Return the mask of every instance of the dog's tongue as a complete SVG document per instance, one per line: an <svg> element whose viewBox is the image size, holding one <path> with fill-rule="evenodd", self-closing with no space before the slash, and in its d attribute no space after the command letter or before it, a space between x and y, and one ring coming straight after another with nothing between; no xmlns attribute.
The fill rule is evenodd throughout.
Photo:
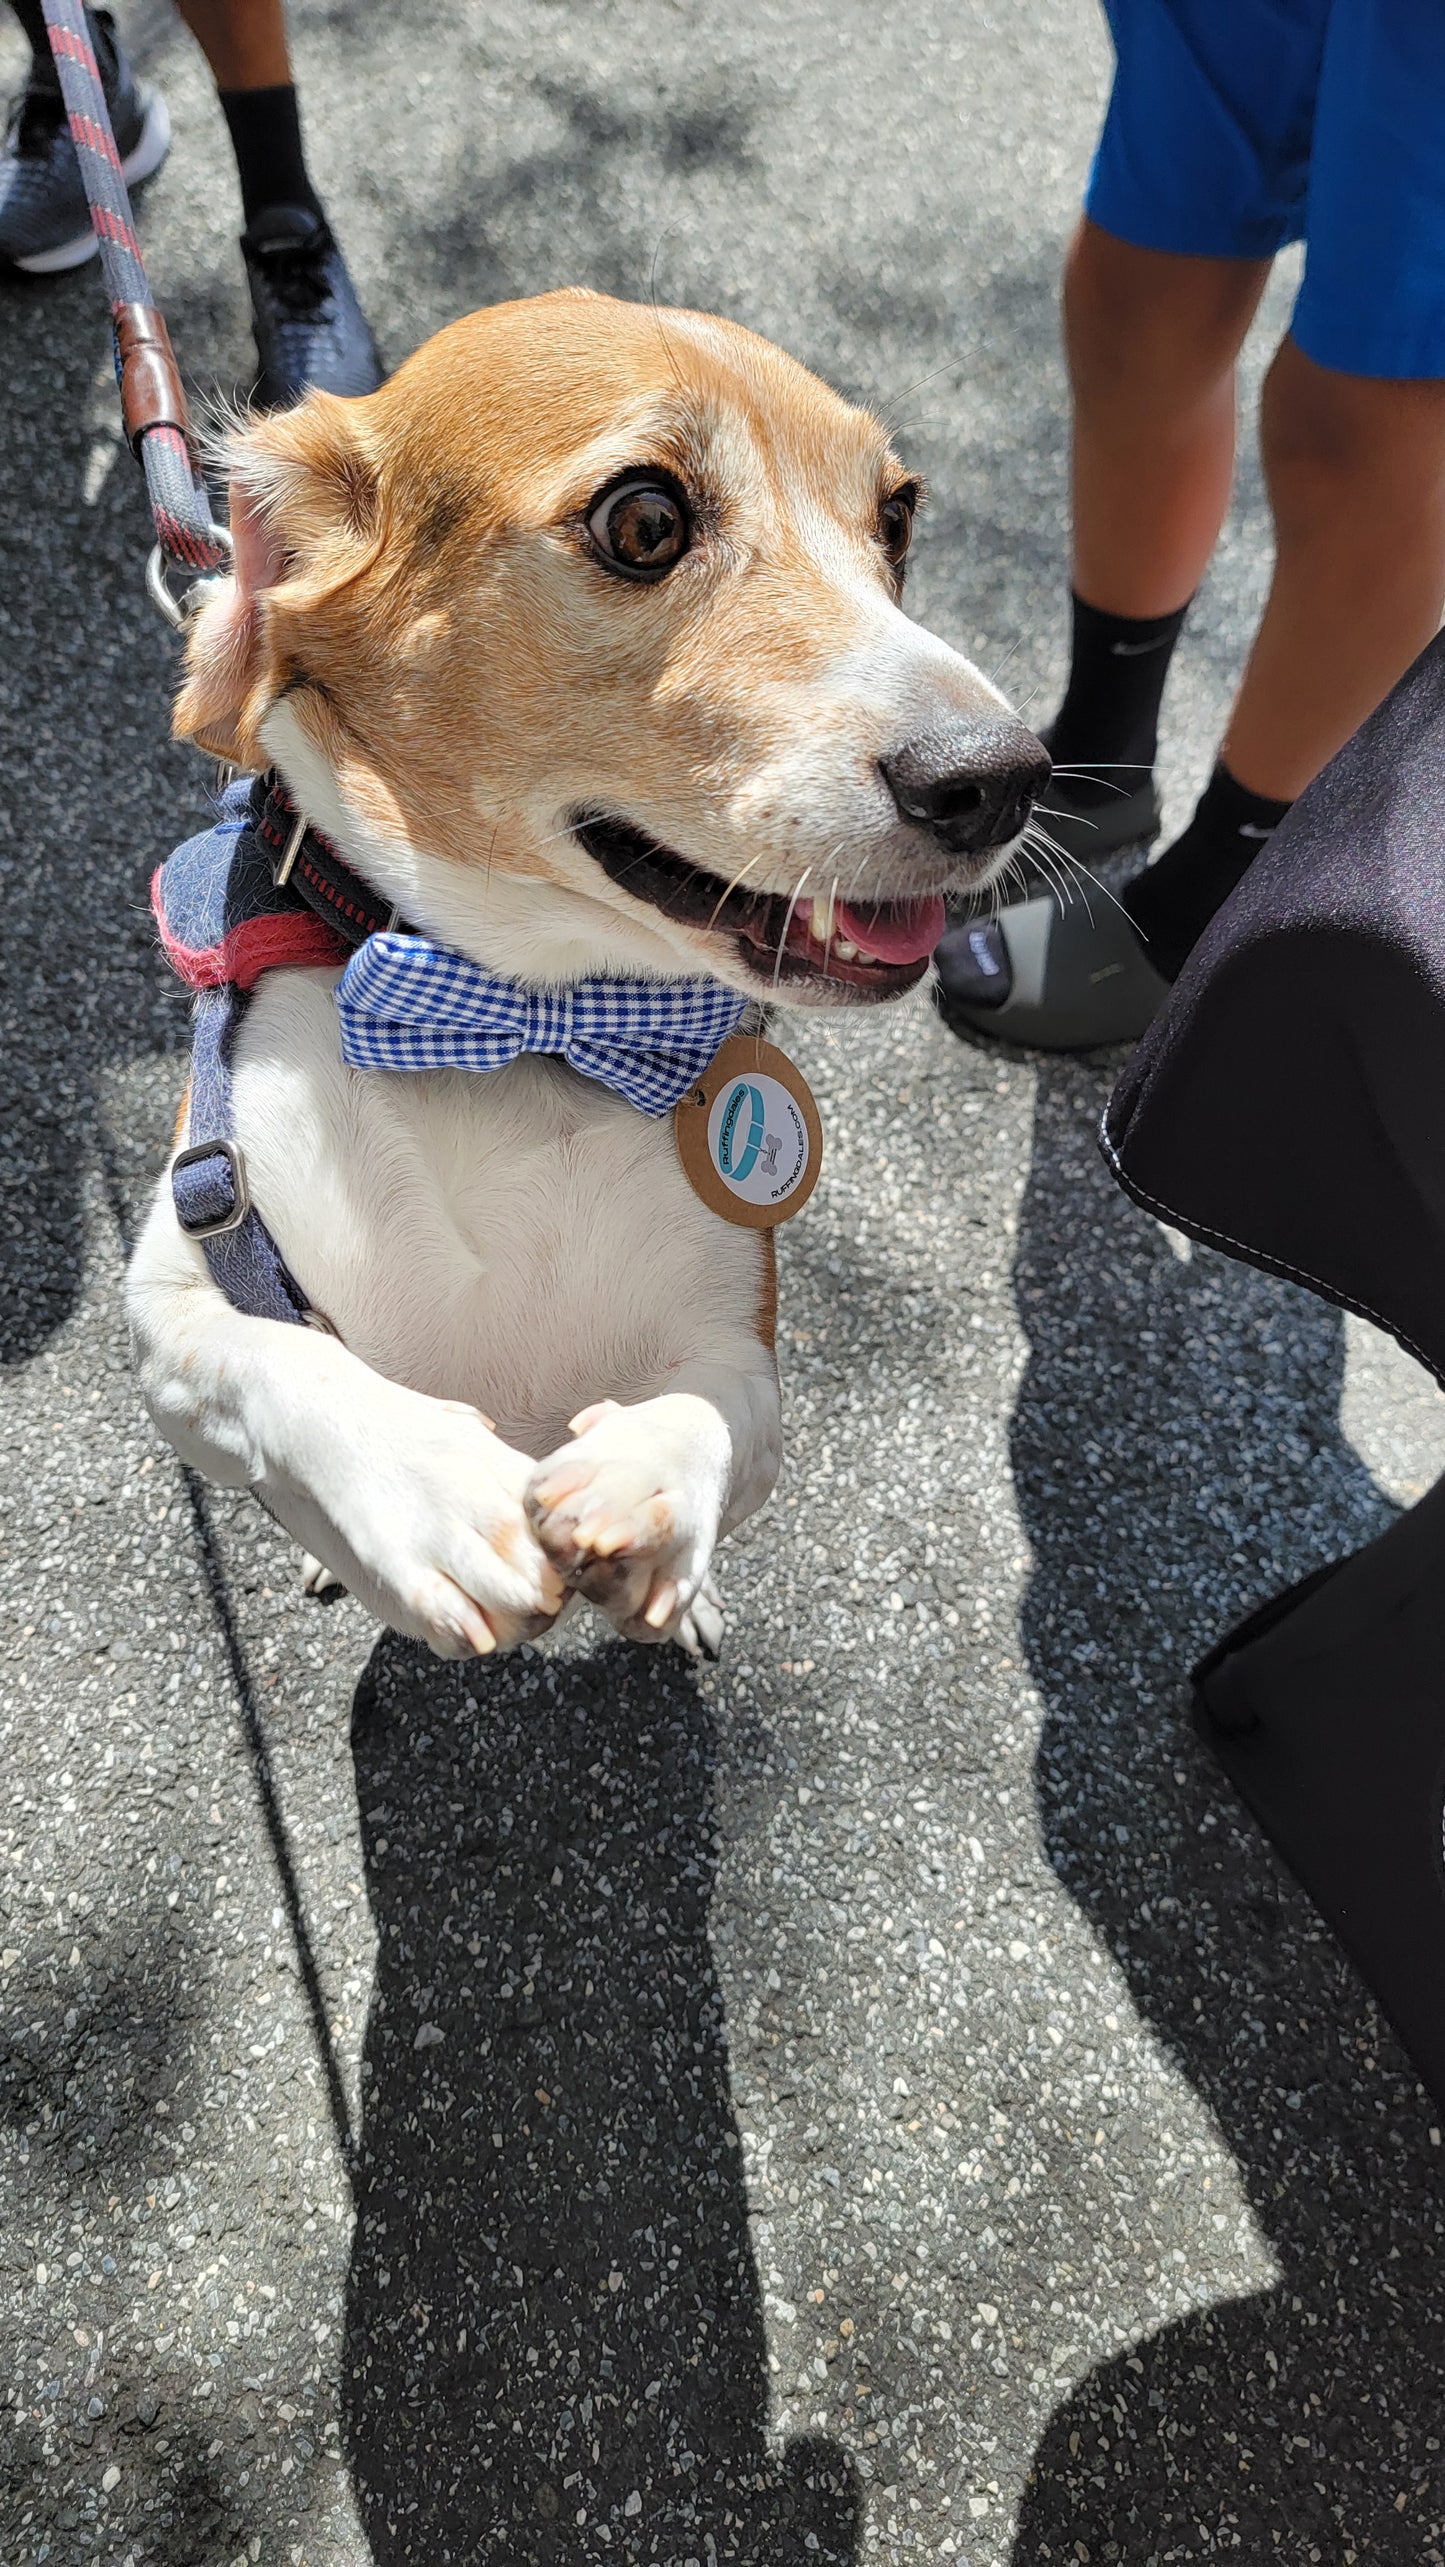
<svg viewBox="0 0 1445 2567"><path fill-rule="evenodd" d="M841 901L834 911L836 931L872 958L890 963L905 964L922 959L933 951L946 929L945 903L939 894L908 901L863 906Z"/></svg>

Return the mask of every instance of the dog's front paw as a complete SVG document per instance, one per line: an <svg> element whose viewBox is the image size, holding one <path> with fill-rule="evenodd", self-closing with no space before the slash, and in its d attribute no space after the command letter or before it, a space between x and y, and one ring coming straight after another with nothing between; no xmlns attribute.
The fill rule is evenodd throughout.
<svg viewBox="0 0 1445 2567"><path fill-rule="evenodd" d="M328 1523L315 1522L314 1551L378 1618L423 1641L444 1658L480 1655L534 1638L552 1622L565 1599L564 1584L534 1535L522 1502L534 1462L502 1441L477 1409L385 1385L356 1422L364 1440L326 1439L326 1485L309 1493L323 1504Z"/></svg>
<svg viewBox="0 0 1445 2567"><path fill-rule="evenodd" d="M719 1523L728 1459L726 1431L715 1411L700 1399L678 1393L627 1408L601 1401L572 1420L573 1442L538 1463L525 1492L526 1513L543 1551L564 1580L600 1609L625 1636L648 1642L677 1638L694 1654L715 1655L722 1617L706 1575Z"/></svg>

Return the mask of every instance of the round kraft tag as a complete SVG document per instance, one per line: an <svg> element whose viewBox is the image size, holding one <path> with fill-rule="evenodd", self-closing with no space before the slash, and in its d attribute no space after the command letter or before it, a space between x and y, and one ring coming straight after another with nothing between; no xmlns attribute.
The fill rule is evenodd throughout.
<svg viewBox="0 0 1445 2567"><path fill-rule="evenodd" d="M822 1129L817 1107L803 1076L782 1051L755 1036L733 1035L722 1046L702 1078L675 1108L674 1125L679 1157L692 1188L707 1205L731 1223L758 1228L776 1226L802 1209L817 1182L822 1160Z"/></svg>

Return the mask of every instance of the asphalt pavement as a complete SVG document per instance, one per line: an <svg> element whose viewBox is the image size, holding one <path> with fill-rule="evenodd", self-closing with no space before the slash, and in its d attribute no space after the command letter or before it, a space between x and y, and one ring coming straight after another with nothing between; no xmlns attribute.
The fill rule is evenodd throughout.
<svg viewBox="0 0 1445 2567"><path fill-rule="evenodd" d="M6 2567L491 2567L1096 2562L1445 2560L1441 2134L1399 2046L1192 1736L1184 1670L1246 1605L1381 1528L1445 1466L1445 1402L1388 1343L1302 1294L1170 1238L1113 1189L1093 1141L1112 1062L1003 1059L955 1043L924 1006L798 1037L829 1135L824 1183L781 1247L786 1478L722 1561L730 1634L715 1672L578 1629L558 1653L457 1670L301 1594L295 1554L253 1504L192 1485L147 1425L128 1372L119 1292L125 1243L163 1156L181 1084L185 1009L152 951L146 879L204 807L205 769L166 736L173 647L141 597L144 509L119 433L97 280L0 287L0 767L3 1765L0 1769L0 2555ZM482 0L366 11L301 0L296 38L317 172L390 358L474 304L570 281L715 308L758 327L886 415L930 485L913 608L1045 714L1062 670L1066 448L1054 281L1107 79L1102 24L1083 0L997 6ZM224 393L246 380L248 345L230 159L197 54L164 9L122 9L177 129L142 218L154 278L191 377ZM1176 821L1204 774L1268 564L1252 446L1233 519L1171 682L1164 781ZM1251 347L1252 380L1289 307L1281 276Z"/></svg>

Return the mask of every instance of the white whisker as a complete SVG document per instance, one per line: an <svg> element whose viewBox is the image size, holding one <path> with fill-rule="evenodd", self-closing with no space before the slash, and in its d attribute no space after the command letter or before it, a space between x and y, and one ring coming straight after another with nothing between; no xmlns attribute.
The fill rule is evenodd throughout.
<svg viewBox="0 0 1445 2567"><path fill-rule="evenodd" d="M1084 884L1097 891L1118 910L1121 916L1128 918L1128 912L1107 884L1069 850L1051 838L1047 841L1051 851L1066 864L1078 881L1082 893Z"/></svg>
<svg viewBox="0 0 1445 2567"><path fill-rule="evenodd" d="M1099 825L1097 821L1089 819L1084 812L1067 811L1046 803L1034 804L1034 818L1056 816L1079 822L1090 829L1097 829Z"/></svg>
<svg viewBox="0 0 1445 2567"><path fill-rule="evenodd" d="M1031 830L1025 833L1024 844L1034 856L1037 865L1044 875L1050 890L1058 903L1061 916L1073 894L1073 888L1067 877L1059 871L1052 852L1037 833Z"/></svg>
<svg viewBox="0 0 1445 2567"><path fill-rule="evenodd" d="M776 953L772 986L773 997L776 997L780 979L782 961L793 916L799 901L808 884L811 869L807 870L789 901Z"/></svg>

